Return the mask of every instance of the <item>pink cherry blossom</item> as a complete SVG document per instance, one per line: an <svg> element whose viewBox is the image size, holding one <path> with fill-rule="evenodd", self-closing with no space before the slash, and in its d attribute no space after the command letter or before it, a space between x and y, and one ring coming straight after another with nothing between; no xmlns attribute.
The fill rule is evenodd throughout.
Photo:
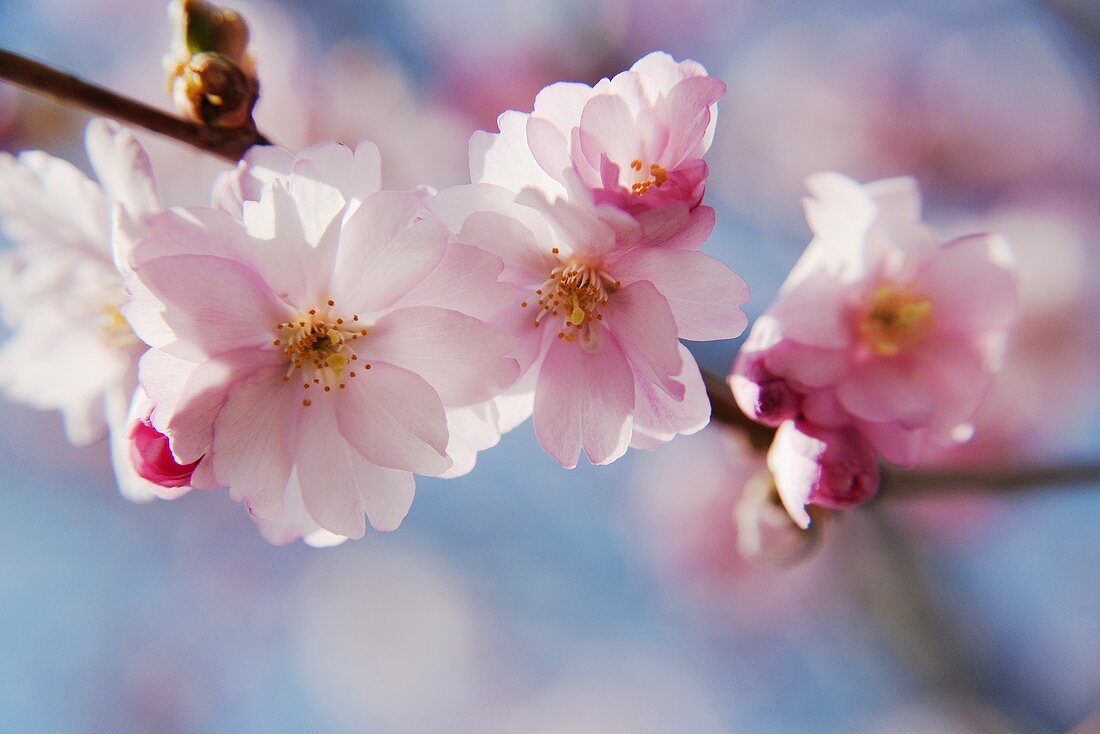
<svg viewBox="0 0 1100 734"><path fill-rule="evenodd" d="M364 512L377 530L393 530L406 515L414 493L413 473L440 475L452 468L446 408L486 403L515 381L519 367L507 355L515 340L456 308L507 298L508 288L496 283L500 260L472 248L449 244L445 226L423 215L423 193L380 191L378 149L364 142L354 152L338 144L319 145L296 156L263 148L254 152L228 190L239 192L240 217L216 210L177 210L148 218L133 250L131 322L152 348L142 360L141 381L155 403L150 423L167 438L177 464L198 463L191 478L195 488L229 487L231 497L244 503L269 541L288 542L299 536L320 545L365 533Z"/></svg>
<svg viewBox="0 0 1100 734"><path fill-rule="evenodd" d="M875 452L860 432L852 428L824 429L811 424L786 421L779 428L768 454L768 466L772 473L782 502L789 515L802 528L809 527L810 517L805 508L808 503L832 509L848 509L869 500L877 491L880 480Z"/></svg>
<svg viewBox="0 0 1100 734"><path fill-rule="evenodd" d="M801 434L827 443L837 436L817 437L815 431L857 431L873 449L891 461L908 465L917 462L930 444L965 440L972 431L969 426L999 366L1007 334L1017 317L1017 284L1012 257L999 236L974 235L943 242L920 219L920 197L912 179L893 179L862 186L838 174L818 174L807 181L814 197L806 201L807 216L815 237L790 274L776 301L756 323L737 361L730 381L739 404L748 415L773 426L797 418ZM813 496L809 486L789 487L777 476L783 496ZM829 450L839 456L858 452L852 439Z"/></svg>
<svg viewBox="0 0 1100 734"><path fill-rule="evenodd" d="M126 419L137 382L137 360L145 349L120 311L126 298L111 241L114 228L125 227L159 209L159 200L146 153L129 132L110 121L98 119L90 121L86 134L87 151L98 181L94 181L69 163L40 151L27 151L14 158L0 153L0 225L15 246L0 256L0 311L13 334L0 350L0 383L7 398L43 410L60 410L69 440L78 445L91 444L109 431L114 468L123 494L136 501L152 500L155 488L136 474L129 460Z"/></svg>
<svg viewBox="0 0 1100 734"><path fill-rule="evenodd" d="M459 187L442 192L430 204L462 242L498 255L505 262L501 279L512 286L513 302L493 319L519 341L515 355L526 373L515 388L496 403L503 432L533 413L536 436L545 450L565 467L575 467L582 450L593 464L611 463L630 447L652 448L678 434L694 433L709 421L710 408L696 363L677 339L706 340L732 338L740 334L748 321L740 308L749 295L745 283L722 263L695 250L710 228L681 219L641 221L613 207L585 200L583 186L569 173L572 195L550 201L542 190L530 188L518 195L490 184Z"/></svg>
<svg viewBox="0 0 1100 734"><path fill-rule="evenodd" d="M713 138L717 104L726 86L694 61L675 62L667 53L654 52L636 62L630 69L591 87L578 83L559 83L548 86L536 95L533 113L506 112L498 118L499 134L476 133L471 142L472 181L496 184L515 191L533 185L551 196L565 195L570 187L566 172L574 173L586 188L594 192L598 203L609 203L635 213L671 205L692 209L701 203L708 170L703 158Z"/></svg>

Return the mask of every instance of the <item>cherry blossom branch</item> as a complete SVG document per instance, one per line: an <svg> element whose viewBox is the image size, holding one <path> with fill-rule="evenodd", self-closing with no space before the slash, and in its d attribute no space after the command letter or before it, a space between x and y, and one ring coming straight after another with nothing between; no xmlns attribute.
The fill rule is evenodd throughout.
<svg viewBox="0 0 1100 734"><path fill-rule="evenodd" d="M880 491L896 497L926 495L941 492L978 492L993 490L1002 493L1025 492L1041 488L1054 489L1075 486L1100 484L1100 463L1094 461L1048 466L1013 466L986 468L907 471L893 468L884 469Z"/></svg>
<svg viewBox="0 0 1100 734"><path fill-rule="evenodd" d="M207 152L235 162L253 145L271 144L252 124L237 128L215 128L192 123L146 104L86 81L37 61L0 48L0 78L28 90L157 133L164 135Z"/></svg>
<svg viewBox="0 0 1100 734"><path fill-rule="evenodd" d="M174 139L231 161L236 161L253 145L271 143L252 123L239 128L217 128L196 124L18 54L0 48L0 78L23 88ZM985 468L972 470L906 471L890 468L883 472L883 494L904 497L918 496L936 492L994 490L1002 492L1018 492L1036 488L1100 483L1100 463L1091 462L1058 466ZM703 370L703 377L715 421L741 431L758 451L766 450L774 437L773 429L753 422L737 407L725 377Z"/></svg>
<svg viewBox="0 0 1100 734"><path fill-rule="evenodd" d="M1094 461L1081 462L1047 466L1009 466L935 470L937 469L906 470L890 467L883 468L880 495L895 497L915 497L944 492L982 492L991 490L1000 493L1024 492L1041 488L1051 489L1079 485L1100 484L1100 462ZM710 371L702 370L704 381L711 404L713 420L742 432L756 451L767 451L774 436L774 430L749 420L736 405L726 379Z"/></svg>

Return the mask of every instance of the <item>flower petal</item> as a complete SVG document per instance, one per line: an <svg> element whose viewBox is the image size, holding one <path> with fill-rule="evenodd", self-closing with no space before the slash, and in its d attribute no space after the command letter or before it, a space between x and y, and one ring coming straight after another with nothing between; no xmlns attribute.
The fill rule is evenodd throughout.
<svg viewBox="0 0 1100 734"><path fill-rule="evenodd" d="M679 337L690 340L710 340L734 338L742 333L747 324L747 317L740 308L749 298L748 288L744 281L721 262L699 252L668 249L644 249L640 248L627 254L614 265L614 276L624 283L649 281L668 302L676 322Z"/></svg>
<svg viewBox="0 0 1100 734"><path fill-rule="evenodd" d="M515 382L519 374L519 365L513 360L504 358L516 346L516 340L481 321L452 310L429 306L396 309L379 320L371 329L369 338L360 353L369 360L386 362L411 371L424 378L437 392L444 405L450 407L466 406L486 401L498 395Z"/></svg>
<svg viewBox="0 0 1100 734"><path fill-rule="evenodd" d="M431 272L443 259L448 231L438 219L416 220L422 204L420 195L409 192L379 192L368 197L344 221L332 280L330 297L336 300L339 307L364 311L378 311L389 307Z"/></svg>
<svg viewBox="0 0 1100 734"><path fill-rule="evenodd" d="M448 437L444 408L438 394L427 381L412 372L384 362L371 362L371 368L358 371L358 376L347 380L347 388L332 396L337 402L337 420L341 432L350 444L368 460L380 466L428 475L438 475L448 470L453 462L445 456Z"/></svg>
<svg viewBox="0 0 1100 734"><path fill-rule="evenodd" d="M333 401L321 400L302 412L297 471L305 508L321 527L331 532L352 538L361 538L365 532L364 511L369 515L373 526L380 530L395 530L408 512L414 493L414 480L409 472L382 468L368 461L354 449L339 432Z"/></svg>
<svg viewBox="0 0 1100 734"><path fill-rule="evenodd" d="M608 303L603 309L606 328L612 331L635 371L657 385L675 400L683 400L685 387L674 378L683 368L677 336L677 326L667 301L652 283L645 281L636 281L611 295Z"/></svg>
<svg viewBox="0 0 1100 734"><path fill-rule="evenodd" d="M625 453L631 436L635 389L630 364L613 335L605 329L592 329L600 343L593 348L585 348L580 341L573 343L554 339L542 365L535 394L534 417L535 432L542 448L566 468L575 468L582 448L592 464L610 463Z"/></svg>
<svg viewBox="0 0 1100 734"><path fill-rule="evenodd" d="M690 435L700 430L708 424L711 414L711 406L699 368L692 355L683 345L678 345L684 366L675 379L684 385L684 395L682 400L673 400L669 395L654 384L635 373L635 400L633 434L631 440L631 447L653 450L661 443L669 441L677 434Z"/></svg>
<svg viewBox="0 0 1100 734"><path fill-rule="evenodd" d="M199 346L206 354L211 355L244 347L256 347L270 342L276 325L286 320L292 314L286 304L279 300L256 271L240 262L224 258L201 255L177 255L159 258L140 264L135 273L150 291L167 306L163 314L164 321L178 338Z"/></svg>
<svg viewBox="0 0 1100 734"><path fill-rule="evenodd" d="M276 365L259 369L234 385L214 423L212 452L213 473L217 483L228 486L232 499L245 503L251 515L261 519L271 519L281 513L284 494L294 461L294 451L297 438L299 404L297 394L282 382L283 366Z"/></svg>

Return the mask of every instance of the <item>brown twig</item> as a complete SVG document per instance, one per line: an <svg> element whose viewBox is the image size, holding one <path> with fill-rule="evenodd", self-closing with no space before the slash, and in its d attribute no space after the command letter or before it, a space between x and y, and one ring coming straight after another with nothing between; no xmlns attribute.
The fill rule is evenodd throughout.
<svg viewBox="0 0 1100 734"><path fill-rule="evenodd" d="M882 478L882 491L892 497L902 497L924 495L941 492L964 493L994 490L1000 493L1013 493L1029 491L1039 488L1054 489L1075 486L1100 484L1100 464L1095 461L1046 466L1027 466L934 470L903 470L891 467L884 470Z"/></svg>
<svg viewBox="0 0 1100 734"><path fill-rule="evenodd" d="M208 127L192 123L143 103L7 50L0 49L0 78L23 88L141 128L164 135L226 159L235 162L253 145L271 144L253 125L233 129Z"/></svg>

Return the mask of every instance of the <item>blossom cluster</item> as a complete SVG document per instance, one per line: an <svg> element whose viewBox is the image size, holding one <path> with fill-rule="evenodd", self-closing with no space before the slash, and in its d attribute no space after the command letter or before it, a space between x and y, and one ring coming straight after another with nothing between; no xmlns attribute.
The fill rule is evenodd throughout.
<svg viewBox="0 0 1100 734"><path fill-rule="evenodd" d="M715 225L715 211L703 203L722 83L698 64L657 52L598 84L556 83L540 91L530 113L504 112L495 133L476 133L469 142L470 183L444 189L384 189L381 155L375 144L319 144L296 153L273 146L253 147L235 169L211 182L211 207L164 207L147 156L130 132L100 119L89 124L86 145L98 183L63 161L39 152L0 157L0 224L16 246L2 255L0 309L14 334L0 352L0 382L7 396L38 408L62 410L71 441L87 444L109 431L118 483L131 499L176 498L192 489L228 488L270 542L330 545L401 525L414 497L415 475L453 477L472 471L478 454L530 417L540 446L563 467L614 462L630 448L650 449L706 426L712 410L699 368L682 341L731 340L747 328L748 286L725 264L699 251ZM990 381L1015 310L1015 279L1003 243L989 235L941 243L920 220L918 194L907 178L861 186L836 174L813 177L807 212L816 237L742 350L730 384L748 416L779 429L768 463L788 512L805 527L807 502L844 508L866 500L877 488L877 455L910 464L930 441L961 438Z"/></svg>
<svg viewBox="0 0 1100 734"><path fill-rule="evenodd" d="M943 242L920 218L921 201L915 182L908 178L884 180L862 186L839 174L820 174L807 181L813 197L804 202L814 238L782 286L777 300L755 324L739 355L729 382L744 413L764 424L779 427L767 459L781 499L799 526L809 526L808 503L840 509L866 502L878 489L877 453L894 463L913 466L934 445L968 440L973 431L970 424L1001 363L1009 329L1017 319L1018 299L1013 257L1001 237L983 233Z"/></svg>

